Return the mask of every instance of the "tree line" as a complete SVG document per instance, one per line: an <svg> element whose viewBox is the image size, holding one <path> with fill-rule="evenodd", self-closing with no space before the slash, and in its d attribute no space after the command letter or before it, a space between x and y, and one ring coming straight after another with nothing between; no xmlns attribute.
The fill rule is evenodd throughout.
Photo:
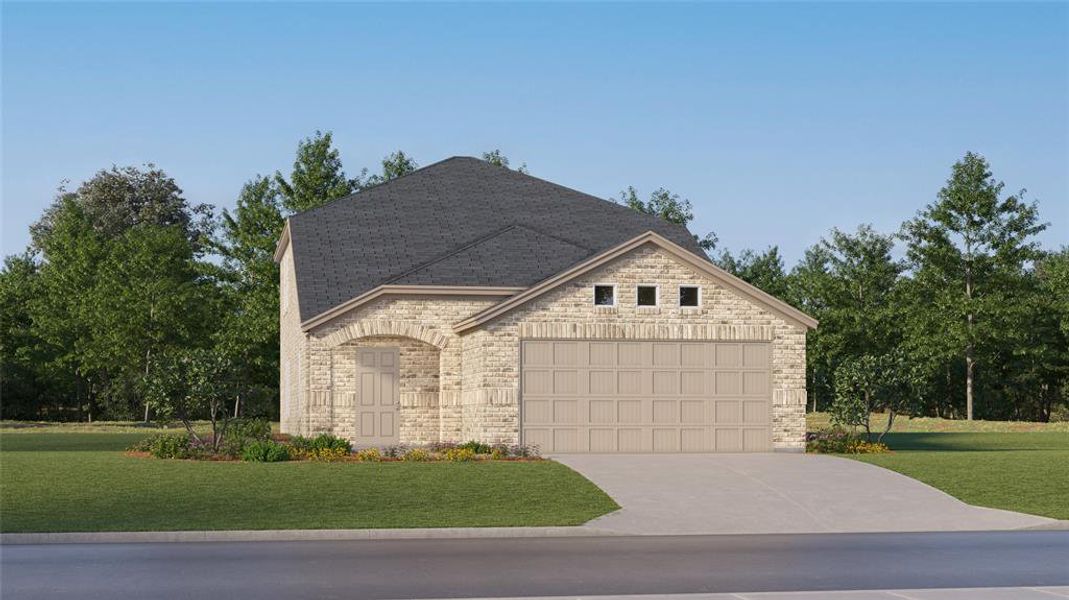
<svg viewBox="0 0 1069 600"><path fill-rule="evenodd" d="M104 169L71 191L63 187L31 230L31 243L24 253L6 257L0 276L0 407L4 419L77 420L175 418L173 406L195 407L199 418L242 415L278 416L278 268L272 257L285 217L406 174L419 166L401 150L385 156L376 170L347 174L329 131L300 140L289 172L255 176L242 186L233 211L190 202L172 178L153 165ZM776 247L733 253L720 247L712 232L697 240L719 266L819 318L821 327L808 335L807 377L813 409L834 409L842 422L867 426L869 410L951 417L1047 420L1066 408L1069 371L1069 249L1043 250L1034 237L1044 229L1036 204L1023 201L1023 194L1006 195L982 156L966 154L935 199L897 232L882 233L865 224L852 231L833 230L788 271ZM693 218L692 203L661 187L644 199L630 186L615 201L686 226ZM509 168L509 159L496 149L482 155L489 162Z"/></svg>

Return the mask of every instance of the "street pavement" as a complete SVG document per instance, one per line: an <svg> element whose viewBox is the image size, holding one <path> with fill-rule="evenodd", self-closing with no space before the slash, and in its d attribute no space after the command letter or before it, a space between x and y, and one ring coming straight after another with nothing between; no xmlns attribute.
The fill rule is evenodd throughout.
<svg viewBox="0 0 1069 600"><path fill-rule="evenodd" d="M749 594L767 592L837 590L913 590L929 588L1039 588L1069 586L1069 531L1022 531L1014 532L975 532L710 536L670 536L273 542L7 545L0 547L0 595L5 600L48 598L108 599L253 598L261 600L301 598L481 598L658 594ZM915 600L1000 599L1008 596L924 596ZM1059 591L1027 590L1056 598Z"/></svg>

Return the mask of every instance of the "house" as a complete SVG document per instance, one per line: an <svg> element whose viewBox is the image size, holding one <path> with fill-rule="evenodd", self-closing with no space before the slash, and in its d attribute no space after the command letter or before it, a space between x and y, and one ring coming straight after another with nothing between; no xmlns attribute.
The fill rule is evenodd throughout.
<svg viewBox="0 0 1069 600"><path fill-rule="evenodd" d="M804 449L806 330L817 325L811 317L714 266L684 227L521 173L468 157L454 157L287 219L275 257L280 266L281 370L281 431L305 435L328 431L366 446L475 440L539 446L542 452L724 452Z"/></svg>

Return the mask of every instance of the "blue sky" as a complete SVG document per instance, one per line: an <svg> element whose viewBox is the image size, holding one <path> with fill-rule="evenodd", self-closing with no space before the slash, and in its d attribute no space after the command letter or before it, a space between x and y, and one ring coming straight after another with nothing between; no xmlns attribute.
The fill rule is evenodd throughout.
<svg viewBox="0 0 1069 600"><path fill-rule="evenodd" d="M1069 4L845 4L391 4L20 4L5 2L2 8L2 253L19 252L29 240L26 231L65 179L75 185L105 166L155 162L178 180L190 201L230 206L244 180L290 166L297 140L318 129L332 130L349 172L376 165L385 153L402 148L422 164L497 148L538 176L606 198L633 184L644 194L662 185L694 202L696 234L714 230L729 248L780 246L790 265L831 227L852 228L863 221L889 232L933 198L955 161L969 149L984 154L1010 190L1026 187L1051 227L1041 238L1046 245L1069 244Z"/></svg>

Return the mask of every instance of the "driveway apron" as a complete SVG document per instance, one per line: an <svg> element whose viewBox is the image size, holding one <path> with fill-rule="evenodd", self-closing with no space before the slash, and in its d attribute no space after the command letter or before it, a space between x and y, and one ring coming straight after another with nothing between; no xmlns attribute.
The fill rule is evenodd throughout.
<svg viewBox="0 0 1069 600"><path fill-rule="evenodd" d="M820 455L761 453L756 454L630 455L554 455L555 459L581 473L613 497L623 509L589 522L588 526L617 533L665 535L690 534L885 532L994 530L1034 528L1059 523L1053 519L969 505L919 481L879 467L847 459Z"/></svg>

